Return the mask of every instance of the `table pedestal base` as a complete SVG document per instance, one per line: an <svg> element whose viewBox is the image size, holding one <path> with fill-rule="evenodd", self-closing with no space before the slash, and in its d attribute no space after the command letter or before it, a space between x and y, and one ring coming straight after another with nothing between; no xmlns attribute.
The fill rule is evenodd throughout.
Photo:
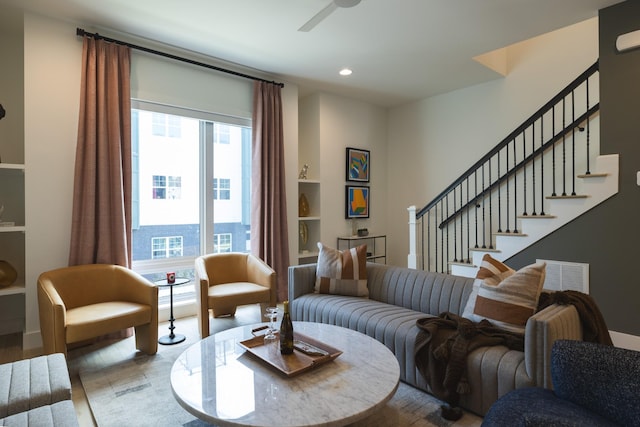
<svg viewBox="0 0 640 427"><path fill-rule="evenodd" d="M182 342L186 339L185 335L179 334L174 334L173 336L169 335L167 335L160 337L158 342L161 344L166 345L170 345L177 344Z"/></svg>

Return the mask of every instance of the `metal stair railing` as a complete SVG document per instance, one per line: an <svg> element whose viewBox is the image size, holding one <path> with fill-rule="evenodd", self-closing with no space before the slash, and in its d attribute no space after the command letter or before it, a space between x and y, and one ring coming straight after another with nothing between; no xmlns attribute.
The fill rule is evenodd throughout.
<svg viewBox="0 0 640 427"><path fill-rule="evenodd" d="M524 216L546 217L544 203L549 188L553 197L576 197L576 178L578 168L584 168L584 174L590 175L592 148L590 127L599 114L599 100L595 99L591 87L599 81L597 61L526 120L426 205L415 211L415 219L410 218L410 243L409 266L431 271L450 272L450 263L471 264L471 249L494 250L493 241L494 234L519 234L518 218Z"/></svg>

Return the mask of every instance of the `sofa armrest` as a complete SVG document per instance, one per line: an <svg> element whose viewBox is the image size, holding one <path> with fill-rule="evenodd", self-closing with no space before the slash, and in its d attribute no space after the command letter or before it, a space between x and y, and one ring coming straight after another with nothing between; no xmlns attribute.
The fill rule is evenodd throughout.
<svg viewBox="0 0 640 427"><path fill-rule="evenodd" d="M296 297L306 294L314 292L316 276L316 263L311 264L307 264L295 266L290 266L288 272L288 296L290 304Z"/></svg>
<svg viewBox="0 0 640 427"><path fill-rule="evenodd" d="M525 363L528 376L535 380L536 385L541 387L552 388L551 371L551 350L554 342L559 339L582 340L582 325L577 311L573 305L563 305L553 304L536 313L528 319L525 330Z"/></svg>

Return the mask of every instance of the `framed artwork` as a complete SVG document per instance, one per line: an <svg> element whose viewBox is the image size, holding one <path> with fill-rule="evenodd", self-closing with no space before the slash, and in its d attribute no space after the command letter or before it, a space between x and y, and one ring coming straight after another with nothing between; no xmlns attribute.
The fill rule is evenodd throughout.
<svg viewBox="0 0 640 427"><path fill-rule="evenodd" d="M346 158L347 162L346 169L346 180L354 182L369 182L370 172L370 151L368 150L347 147L346 152Z"/></svg>
<svg viewBox="0 0 640 427"><path fill-rule="evenodd" d="M366 186L354 186L346 185L346 203L345 217L346 219L369 218L370 194L370 188Z"/></svg>

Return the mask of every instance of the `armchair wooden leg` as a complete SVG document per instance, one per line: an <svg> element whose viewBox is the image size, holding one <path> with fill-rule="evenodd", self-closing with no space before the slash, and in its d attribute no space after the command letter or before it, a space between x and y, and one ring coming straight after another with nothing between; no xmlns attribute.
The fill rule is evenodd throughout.
<svg viewBox="0 0 640 427"><path fill-rule="evenodd" d="M135 332L136 348L150 355L156 354L158 345L157 332L157 325L155 328L155 335L152 331L151 324L147 324L143 325L135 326Z"/></svg>
<svg viewBox="0 0 640 427"><path fill-rule="evenodd" d="M213 308L212 309L213 313L213 317L217 318L219 317L228 316L233 317L235 314L237 306L233 305L229 305L229 306L224 305L222 306L217 306Z"/></svg>

